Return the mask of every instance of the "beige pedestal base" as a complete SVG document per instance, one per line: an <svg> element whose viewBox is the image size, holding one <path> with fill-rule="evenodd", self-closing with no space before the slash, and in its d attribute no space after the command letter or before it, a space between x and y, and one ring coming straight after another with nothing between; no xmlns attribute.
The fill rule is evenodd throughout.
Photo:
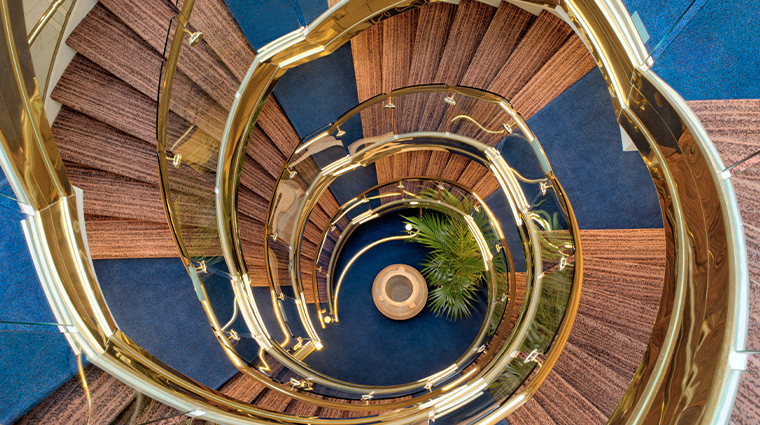
<svg viewBox="0 0 760 425"><path fill-rule="evenodd" d="M395 264L387 267L380 272L374 281L372 291L374 303L383 315L394 320L403 320L411 318L418 314L424 307L427 299L428 291L424 278L417 270L410 266L402 264Z"/></svg>

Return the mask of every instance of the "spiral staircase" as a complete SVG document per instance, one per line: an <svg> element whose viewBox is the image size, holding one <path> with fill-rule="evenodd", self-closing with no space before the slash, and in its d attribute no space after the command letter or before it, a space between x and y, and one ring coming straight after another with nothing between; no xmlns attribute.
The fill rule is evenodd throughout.
<svg viewBox="0 0 760 425"><path fill-rule="evenodd" d="M274 272L267 252L278 240L271 227L274 195L294 166L293 152L315 135L297 131L301 118L290 115L274 89L247 127L247 140L236 160L240 184L222 185L216 170L230 143L235 114L249 119L238 95L250 88L257 53L223 0L200 0L193 2L103 0L95 4L64 41L77 52L49 93L61 106L50 129L69 183L85 192L79 212L86 228L86 243L105 294L120 284L120 298L106 299L121 329L120 311L140 306L128 304L132 269L143 285L178 257L179 244L185 268L204 272L201 280L235 277L235 268L249 271L244 285L268 297ZM685 151L711 157L692 140L702 126L682 117L688 130L679 139L673 116L661 104L672 101L650 76L631 70L642 112L652 106L678 142L647 149L646 141L657 122L615 109L615 116L639 149L656 185L632 190L658 192L665 228L581 228L583 289L563 349L538 389L505 419L511 424L718 422L753 423L758 417L757 355L747 354L749 363L718 372L726 395L718 402L707 396L713 378L680 373L679 361L694 366L706 356L757 349L757 327L739 311L748 298L756 315L755 294L746 294L746 265L736 268L730 255L744 256L743 238L714 243L710 232L747 235L747 257L757 256L754 215L756 169L741 161L757 150L757 101L720 102L690 102L726 165L739 163L724 195L703 185L710 172L694 159L677 158ZM558 9L526 2L527 10L506 1L493 5L471 0L456 3L398 4L386 13L362 11L373 18L354 27L350 45L358 104L370 104L375 96L421 85L474 88L503 97L527 121L600 67L612 94L621 83L602 32L627 31L602 8L612 22L589 28L589 3L561 3ZM228 399L289 417L342 420L351 424L368 415L393 414L381 404L405 402L413 395L374 400L315 390L312 402L290 395L301 392L303 374L274 346L240 362L234 357L245 350L245 339L238 346L223 345L231 363L264 364L273 383L261 383L245 365L220 370L223 382L198 382L225 396L188 409L189 387L168 383L179 395L162 399L143 389L145 384L99 368L94 358L75 375L14 418L15 423L204 423L213 407L222 412L208 422L243 423L247 418L221 406ZM485 200L502 189L487 167L468 157L445 151L401 150L381 157L355 179L365 189L419 176L466 187ZM700 354L673 354L670 379L680 376L690 384L662 384L683 398L674 400L643 385L657 373L659 350L673 342L671 301L685 298L677 283L683 273L700 276L712 272L737 285L731 289L689 293L697 304L731 305L723 315L713 312L678 319L691 339L699 325L711 351L701 345L686 345ZM334 220L351 198L343 187L319 196L303 222L298 275L302 281L303 311L320 311L325 295L317 268L330 226L345 229L347 223ZM447 104L387 94L383 101L354 114L364 140L382 137L389 129L388 103L399 111L426 111L399 119L408 128L440 128ZM719 211L735 189L744 229L725 213L720 224L686 240L679 236L694 210L687 210L689 195L674 195L663 165L676 177L697 182L682 189ZM215 369L214 359L182 353L157 363L192 382L201 368ZM745 321L731 347L707 337L711 327L734 321L732 314ZM232 341L219 327L212 309L205 304L191 312L219 331L191 341L198 344ZM218 197L229 193L233 187L232 225L225 223ZM180 29L190 35L171 66L173 39ZM354 16L358 2L339 2L332 17ZM194 281L185 273L176 284L195 297ZM651 396L664 408L641 412L637 405ZM532 275L520 269L513 280L522 291ZM316 154L297 169L320 171ZM695 255L695 266L681 259L686 246ZM210 273L203 259L225 257L227 262L212 264ZM183 317L161 318L181 330ZM225 298L227 310L241 296L239 292ZM82 330L64 329L70 344ZM261 309L278 305L272 300L257 300ZM716 220L704 205L702 221ZM6 28L14 20L5 2ZM229 246L224 241L224 233L238 235ZM710 261L699 257L708 241ZM494 423L504 415L491 415L481 423ZM482 140L495 147L501 136ZM351 104L334 114L337 123ZM156 172L157 142L162 173ZM517 312L501 326L515 325ZM693 405L711 405L709 415ZM280 264L279 274L289 275L287 265ZM119 347L122 359L134 352ZM350 408L371 403L373 410ZM258 53L267 52L271 46L256 46ZM297 345L290 353L310 352ZM749 261L751 279L757 262ZM316 57L337 49L329 46ZM182 361L196 364L183 370ZM514 297L518 307L525 294ZM691 388L700 396L686 397Z"/></svg>

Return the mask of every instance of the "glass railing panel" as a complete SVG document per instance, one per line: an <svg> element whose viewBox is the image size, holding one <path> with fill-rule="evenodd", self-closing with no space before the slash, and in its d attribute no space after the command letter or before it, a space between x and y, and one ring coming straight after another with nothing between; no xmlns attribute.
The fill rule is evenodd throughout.
<svg viewBox="0 0 760 425"><path fill-rule="evenodd" d="M209 257L196 266L200 278L203 283L206 295L210 305L220 325L220 329L240 358L249 363L255 362L259 354L259 346L253 338L245 323L243 316L239 311L239 307L232 287L231 280L223 257Z"/></svg>
<svg viewBox="0 0 760 425"><path fill-rule="evenodd" d="M396 99L390 99L384 101L378 102L362 110L359 114L363 131L359 138L355 135L348 133L343 137L344 143L348 142L346 146L351 146L363 137L363 144L365 147L379 141L387 138L397 133L396 126L397 117L400 112L395 104ZM344 124L340 126L348 132L349 127ZM352 122L353 118L347 121L348 125ZM349 150L355 151L353 148Z"/></svg>
<svg viewBox="0 0 760 425"><path fill-rule="evenodd" d="M442 424L447 425L466 424L473 423L485 413L502 405L526 382L538 364L531 361L527 362L519 358L514 358L496 379L473 397L470 401L452 411L437 415L434 421L436 425Z"/></svg>
<svg viewBox="0 0 760 425"><path fill-rule="evenodd" d="M530 204L541 192L541 187L546 184L546 176L541 163L536 154L528 136L527 136L518 128L513 131L510 135L506 136L495 146L508 165L520 185L526 199Z"/></svg>
<svg viewBox="0 0 760 425"><path fill-rule="evenodd" d="M541 283L537 310L527 338L522 347L525 352L535 351L540 354L547 352L564 318L574 278L574 257L575 247L566 214L552 187L548 185L531 204L529 215L536 229L542 263L542 273L537 277Z"/></svg>
<svg viewBox="0 0 760 425"><path fill-rule="evenodd" d="M55 60L59 48L63 41L63 33L68 22L71 10L75 6L76 0L67 0L60 2L56 0L52 2L38 1L40 2L25 2L25 7L27 3L36 4L31 10L25 10L30 52L32 59L39 89L43 100L47 91L52 66Z"/></svg>
<svg viewBox="0 0 760 425"><path fill-rule="evenodd" d="M176 154L167 168L169 176L169 194L172 205L172 222L174 226L174 230L180 237L184 246L184 255L191 259L201 260L207 257L217 257L222 255L217 226L214 186L207 181L204 176L182 160L174 160L182 154Z"/></svg>
<svg viewBox="0 0 760 425"><path fill-rule="evenodd" d="M450 110L449 106L444 100L449 95L445 92L422 92L408 94L400 97L392 98L392 103L396 105L395 112L395 119L397 130L399 134L430 131L435 132L445 132L448 125L447 117Z"/></svg>

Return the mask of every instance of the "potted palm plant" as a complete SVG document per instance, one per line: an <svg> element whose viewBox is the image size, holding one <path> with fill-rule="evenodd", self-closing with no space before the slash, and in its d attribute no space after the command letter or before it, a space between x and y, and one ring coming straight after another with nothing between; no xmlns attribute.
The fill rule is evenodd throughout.
<svg viewBox="0 0 760 425"><path fill-rule="evenodd" d="M484 280L485 267L480 249L472 232L461 218L429 210L423 209L418 217L404 217L417 236L411 240L428 248L429 252L424 262L419 265L424 266L421 271L429 286L428 298L432 311L437 315L443 315L448 319L456 320L469 317L478 291ZM468 197L458 197L444 188L437 190L427 188L420 191L420 196L439 200L452 206L466 214L471 214L491 246L495 246L496 237L483 211L476 208L475 202Z"/></svg>

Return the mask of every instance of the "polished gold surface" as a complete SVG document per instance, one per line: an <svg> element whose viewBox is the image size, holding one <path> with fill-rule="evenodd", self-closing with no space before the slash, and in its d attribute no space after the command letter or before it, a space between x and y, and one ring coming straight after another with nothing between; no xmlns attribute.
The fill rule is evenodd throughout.
<svg viewBox="0 0 760 425"><path fill-rule="evenodd" d="M41 32L52 18L58 9L66 0L56 0L55 2L51 3L47 10L43 14L35 25L30 32L28 36L28 44L31 46L35 41Z"/></svg>
<svg viewBox="0 0 760 425"><path fill-rule="evenodd" d="M723 165L700 123L678 95L648 70L648 56L622 5L613 1L566 0L560 3L591 48L609 87L620 123L637 146L649 169L660 197L666 233L667 265L660 308L646 353L624 398L610 419L610 423L721 423L727 421L738 381L737 374L728 367L728 354L743 348L746 335L746 301L739 296L746 293L746 261L738 211L732 188L718 176Z"/></svg>
<svg viewBox="0 0 760 425"><path fill-rule="evenodd" d="M747 303L738 297L746 283L746 261L740 249L743 245L736 205L731 187L717 176L722 167L705 133L681 99L647 70L644 55L619 2L561 1L561 5L591 49L609 85L620 121L642 152L660 194L668 242L668 266L660 311L647 353L612 423L714 423L723 421L733 398L725 396L737 382L725 359L732 350L742 350L744 342L742 315ZM7 0L1 0L5 50L1 59L14 75L1 87L7 111L0 119L4 157L3 166L19 201L35 213L24 223L32 242L31 251L59 322L75 324L78 333L68 336L93 362L148 395L184 411L201 409L209 420L227 423L276 422L325 423L414 423L480 393L484 381L506 365L515 347L509 345L477 370L462 387L437 390L419 400L383 405L383 409L400 409L369 418L330 420L296 417L266 411L229 399L167 368L117 330L107 308L84 250L74 198L44 114L30 63L23 63L17 49L27 45L25 34L10 23L24 21L19 8L9 8ZM236 244L235 194L246 129L285 69L335 50L357 33L382 19L423 2L343 1L308 28L266 46L257 58L236 101L226 128L217 185L220 229L230 237L224 253L237 264L229 270L245 270L242 252ZM487 419L492 421L528 399L521 393L511 398ZM319 402L294 391L277 388L294 398L336 408L348 408L337 403ZM672 116L652 105L650 94L659 94ZM245 275L237 275L236 297L245 297ZM513 183L499 180L504 189ZM560 333L566 335L566 319Z"/></svg>

